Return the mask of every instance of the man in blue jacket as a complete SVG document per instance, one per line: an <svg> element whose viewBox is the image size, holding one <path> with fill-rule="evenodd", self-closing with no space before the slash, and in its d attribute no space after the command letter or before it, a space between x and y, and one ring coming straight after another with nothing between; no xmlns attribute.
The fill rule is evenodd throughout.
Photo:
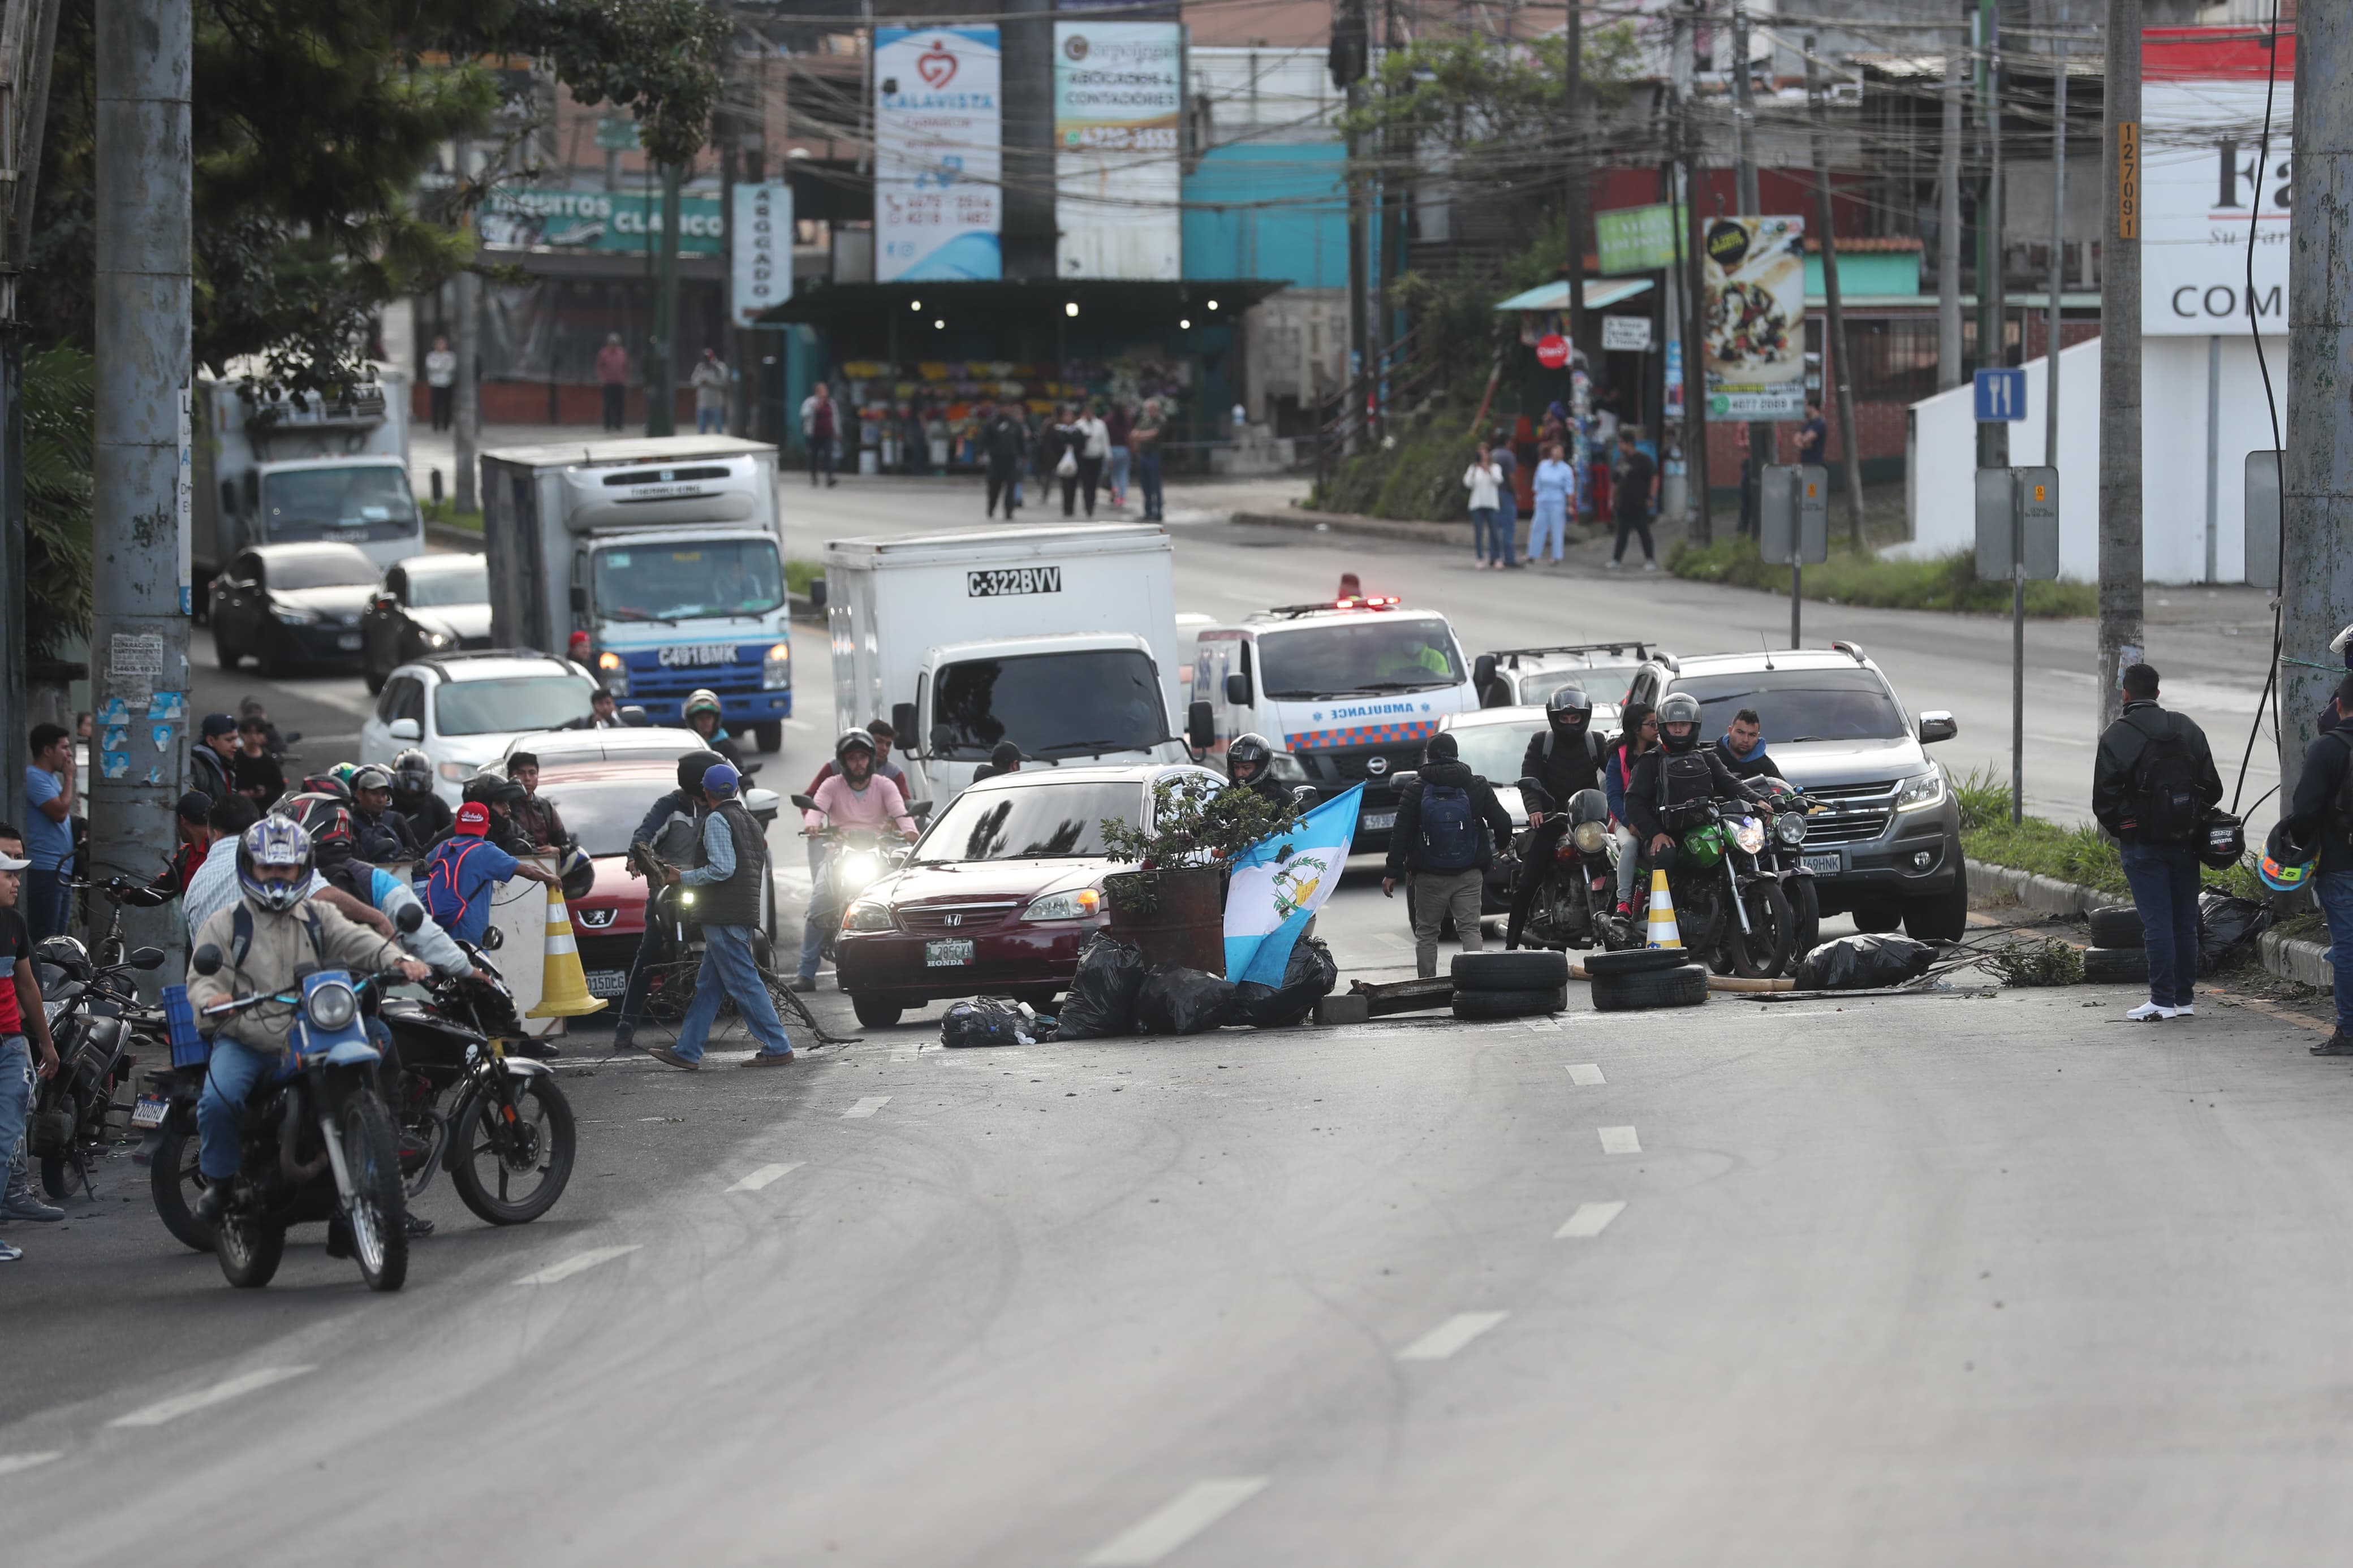
<svg viewBox="0 0 2353 1568"><path fill-rule="evenodd" d="M1745 781L1761 776L1784 778L1776 762L1767 754L1767 745L1761 735L1761 720L1756 710L1744 708L1736 714L1725 734L1716 744L1717 752L1734 776Z"/></svg>

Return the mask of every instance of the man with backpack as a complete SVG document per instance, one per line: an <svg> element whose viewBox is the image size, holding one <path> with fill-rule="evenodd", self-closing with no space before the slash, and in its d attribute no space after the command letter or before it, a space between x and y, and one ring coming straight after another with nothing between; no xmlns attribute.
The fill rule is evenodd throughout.
<svg viewBox="0 0 2353 1568"><path fill-rule="evenodd" d="M1482 896L1487 869L1492 866L1496 845L1508 840L1514 826L1488 783L1459 760L1459 743L1451 732L1441 732L1429 738L1423 769L1402 787L1382 885L1385 896L1393 896L1398 879L1408 879L1418 974L1428 979L1437 973L1437 944L1441 923L1451 913L1459 941L1467 952L1482 951Z"/></svg>
<svg viewBox="0 0 2353 1568"><path fill-rule="evenodd" d="M491 806L479 800L465 803L456 815L452 837L435 846L426 863L426 906L435 921L459 942L479 946L491 914L491 889L517 876L552 887L560 887L559 878L536 865L518 858L487 838L491 826Z"/></svg>
<svg viewBox="0 0 2353 1568"><path fill-rule="evenodd" d="M2119 842L2122 868L2144 925L2151 999L2126 1015L2137 1022L2190 1016L2198 954L2199 847L2205 819L2223 793L2207 739L2193 721L2158 706L2158 672L2143 663L2122 671L2123 711L2099 740L2091 802L2095 817Z"/></svg>

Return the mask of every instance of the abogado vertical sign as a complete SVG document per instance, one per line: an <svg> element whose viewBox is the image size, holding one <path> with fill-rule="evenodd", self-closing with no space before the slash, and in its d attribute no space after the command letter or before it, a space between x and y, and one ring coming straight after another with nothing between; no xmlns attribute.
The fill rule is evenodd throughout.
<svg viewBox="0 0 2353 1568"><path fill-rule="evenodd" d="M1176 22L1056 22L1054 67L1058 270L1060 277L1174 280L1182 277L1179 139L1183 28Z"/></svg>
<svg viewBox="0 0 2353 1568"><path fill-rule="evenodd" d="M790 187L781 180L735 185L733 190L731 280L733 315L737 326L752 325L763 311L791 299L794 221Z"/></svg>
<svg viewBox="0 0 2353 1568"><path fill-rule="evenodd" d="M1704 329L1702 349L1709 418L1774 420L1800 418L1804 411L1805 294L1802 218L1778 216L1727 216L1708 221L1703 233Z"/></svg>
<svg viewBox="0 0 2353 1568"><path fill-rule="evenodd" d="M998 28L983 26L912 29L884 26L875 29L875 277L881 283L907 279L996 279L1001 277L1001 62Z"/></svg>

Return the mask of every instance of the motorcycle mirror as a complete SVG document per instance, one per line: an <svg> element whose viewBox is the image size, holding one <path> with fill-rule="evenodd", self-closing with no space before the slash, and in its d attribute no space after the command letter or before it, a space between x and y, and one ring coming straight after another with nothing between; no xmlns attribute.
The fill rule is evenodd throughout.
<svg viewBox="0 0 2353 1568"><path fill-rule="evenodd" d="M424 921L424 912L421 907L414 902L402 908L395 919L396 927L404 934L412 934L420 929Z"/></svg>
<svg viewBox="0 0 2353 1568"><path fill-rule="evenodd" d="M805 811L819 809L811 796L804 794L794 794L789 798L795 806Z"/></svg>
<svg viewBox="0 0 2353 1568"><path fill-rule="evenodd" d="M504 940L503 931L493 924L485 931L481 943L483 949L494 951L503 946Z"/></svg>
<svg viewBox="0 0 2353 1568"><path fill-rule="evenodd" d="M1533 809L1549 811L1554 807L1548 792L1538 778L1533 775L1519 778L1516 786L1523 797L1523 803Z"/></svg>
<svg viewBox="0 0 2353 1568"><path fill-rule="evenodd" d="M1314 806L1318 801L1320 793L1315 786L1308 784L1293 785L1291 795L1295 809L1303 812Z"/></svg>
<svg viewBox="0 0 2353 1568"><path fill-rule="evenodd" d="M207 943L197 949L192 956L191 967L198 975L210 976L221 970L224 955L216 944Z"/></svg>
<svg viewBox="0 0 2353 1568"><path fill-rule="evenodd" d="M161 968L167 955L162 948L152 946L142 946L131 953L125 961L127 966L142 971L151 971Z"/></svg>

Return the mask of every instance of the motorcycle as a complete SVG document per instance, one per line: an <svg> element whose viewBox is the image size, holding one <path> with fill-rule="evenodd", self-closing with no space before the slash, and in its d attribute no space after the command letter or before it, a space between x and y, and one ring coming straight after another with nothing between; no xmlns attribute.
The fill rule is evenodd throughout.
<svg viewBox="0 0 2353 1568"><path fill-rule="evenodd" d="M1816 808L1796 786L1767 775L1754 782L1771 790L1769 828L1763 860L1779 879L1794 916L1791 965L1819 944L1820 918L1819 892L1804 853L1807 818Z"/></svg>
<svg viewBox="0 0 2353 1568"><path fill-rule="evenodd" d="M828 826L812 836L828 848L822 884L812 889L812 900L821 900L822 957L835 959L841 916L866 889L899 869L906 861L913 847L894 831L871 828L846 828ZM791 803L803 811L821 810L808 795L794 795Z"/></svg>
<svg viewBox="0 0 2353 1568"><path fill-rule="evenodd" d="M1764 858L1767 840L1776 835L1765 819L1793 816L1802 836L1803 814L1759 812L1757 802L1707 802L1694 808L1665 868L1683 944L1718 973L1729 972L1746 978L1771 978L1788 965L1798 922L1776 867ZM1632 930L1641 931L1647 924L1647 893L1636 911Z"/></svg>
<svg viewBox="0 0 2353 1568"><path fill-rule="evenodd" d="M1614 871L1611 864L1608 801L1599 790L1578 790L1564 807L1555 808L1538 779L1528 777L1519 780L1521 796L1531 811L1565 810L1570 820L1569 829L1554 842L1547 864L1531 866L1525 858L1535 829L1530 829L1520 837L1514 877L1533 876L1543 879L1522 937L1534 945L1567 949L1607 944L1606 921L1613 918Z"/></svg>
<svg viewBox="0 0 2353 1568"><path fill-rule="evenodd" d="M383 1057L362 1024L362 993L398 974L396 969L355 981L347 970L305 964L295 985L284 991L216 1002L200 1015L214 1021L269 1005L290 1008L294 1018L281 1063L257 1084L243 1114L239 1172L212 1242L225 1278L234 1288L256 1289L268 1285L282 1261L286 1230L292 1224L322 1219L330 1223L329 1256L353 1256L370 1290L395 1291L405 1282L408 1256L404 1185L393 1121L375 1087ZM191 967L200 975L217 973L225 960L219 948L208 943L195 953ZM174 1020L174 1057L188 1050L195 1020ZM411 932L422 922L415 906L402 911L400 929Z"/></svg>
<svg viewBox="0 0 2353 1568"><path fill-rule="evenodd" d="M115 928L100 944L115 962L92 964L80 942L70 937L50 937L38 945L33 956L43 988L45 1012L59 1063L59 1071L39 1083L26 1127L26 1153L39 1162L43 1189L53 1198L66 1198L77 1184L94 1199L93 1168L106 1147L132 1125L133 1111L118 1101L118 1090L130 1078L138 1059L129 1047L142 1035L156 1030L161 1017L140 1004L131 973L155 970L165 961L163 949L146 946L122 956L117 913Z"/></svg>

